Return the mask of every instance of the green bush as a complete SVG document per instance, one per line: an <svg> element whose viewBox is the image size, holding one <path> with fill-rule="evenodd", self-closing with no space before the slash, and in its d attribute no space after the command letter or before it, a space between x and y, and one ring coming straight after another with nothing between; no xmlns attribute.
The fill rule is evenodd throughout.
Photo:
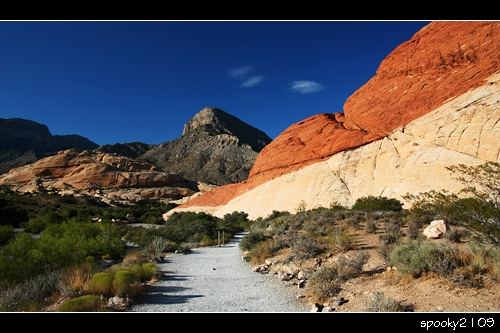
<svg viewBox="0 0 500 333"><path fill-rule="evenodd" d="M60 306L58 307L57 312L99 312L104 310L106 304L104 300L100 296L96 295L86 295L71 299L65 302Z"/></svg>
<svg viewBox="0 0 500 333"><path fill-rule="evenodd" d="M137 279L137 280L142 281L144 282L149 281L158 276L158 271L157 264L154 262L146 262L146 263L130 265L131 266L126 267L126 271L127 270L134 274Z"/></svg>
<svg viewBox="0 0 500 333"><path fill-rule="evenodd" d="M352 207L353 210L357 210L370 212L379 211L391 211L398 212L402 210L403 204L399 200L392 198L382 197L369 196L363 197L357 199L355 203Z"/></svg>
<svg viewBox="0 0 500 333"><path fill-rule="evenodd" d="M94 294L98 295L102 295L106 297L113 297L113 281L114 277L112 273L108 272L100 272L94 274L91 279L89 285L89 290Z"/></svg>
<svg viewBox="0 0 500 333"><path fill-rule="evenodd" d="M10 240L14 238L14 227L10 225L2 225L4 226L0 226L0 245L3 244L5 244Z"/></svg>
<svg viewBox="0 0 500 333"><path fill-rule="evenodd" d="M239 244L239 247L243 250L251 251L250 250L257 244L266 240L266 238L263 232L259 231L251 231L242 238Z"/></svg>
<svg viewBox="0 0 500 333"><path fill-rule="evenodd" d="M114 273L113 285L113 289L115 296L119 296L124 297L124 296L133 297L137 294L136 284L138 284L139 280L136 275L132 272L127 270L121 270Z"/></svg>
<svg viewBox="0 0 500 333"><path fill-rule="evenodd" d="M404 243L396 244L390 253L388 265L392 266L396 266L401 273L411 275L414 277L419 277L425 273L432 272L437 273L445 277L453 273L454 269L459 266L458 256L455 249L442 243L436 243L421 239L417 239Z"/></svg>
<svg viewBox="0 0 500 333"><path fill-rule="evenodd" d="M163 226L154 231L155 234L163 237L166 239L179 244L188 242L191 243L197 243L201 241L204 236L208 236L210 239L217 240L217 229L220 219L214 216L201 212L202 213L186 212L176 212L170 216Z"/></svg>

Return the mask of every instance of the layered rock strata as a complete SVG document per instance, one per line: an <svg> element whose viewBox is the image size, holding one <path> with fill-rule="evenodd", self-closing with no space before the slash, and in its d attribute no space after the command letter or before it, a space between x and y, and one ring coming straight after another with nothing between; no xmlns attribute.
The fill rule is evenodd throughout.
<svg viewBox="0 0 500 333"><path fill-rule="evenodd" d="M499 99L500 22L432 22L414 35L412 39L396 48L381 64L376 75L347 100L344 107L345 115L339 113L316 115L291 126L263 150L257 158L248 180L227 188L223 186L200 196L168 213L165 217L176 211L204 211L220 216L235 211L246 211L251 218L268 216L273 210L295 211L302 202L309 208L326 207L335 202L348 206L353 204L357 198L372 195L401 199L404 194L443 189L454 192L459 191L463 186L452 178L446 167L457 164L476 165L489 161L500 162L500 118Z"/></svg>
<svg viewBox="0 0 500 333"><path fill-rule="evenodd" d="M123 201L132 202L147 198L163 199L161 198L178 199L198 192L197 184L187 180L177 174L166 172L151 164L137 161L126 157L91 151L86 151L71 149L69 150L61 151L56 155L41 159L32 164L14 169L7 174L0 176L0 185L9 187L14 190L21 192L53 191L60 194L85 194L110 198L116 201Z"/></svg>

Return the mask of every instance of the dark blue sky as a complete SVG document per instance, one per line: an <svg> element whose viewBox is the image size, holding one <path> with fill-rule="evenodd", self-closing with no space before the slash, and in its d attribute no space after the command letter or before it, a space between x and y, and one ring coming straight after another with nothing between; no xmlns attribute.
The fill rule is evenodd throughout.
<svg viewBox="0 0 500 333"><path fill-rule="evenodd" d="M139 141L152 144L173 140L181 135L185 123L204 107L213 106L230 113L274 138L292 124L318 113L329 112L343 112L343 104L349 96L374 76L381 61L396 47L409 39L429 21L153 21L0 21L0 118L25 118L47 125L52 134L80 134L101 145Z"/></svg>

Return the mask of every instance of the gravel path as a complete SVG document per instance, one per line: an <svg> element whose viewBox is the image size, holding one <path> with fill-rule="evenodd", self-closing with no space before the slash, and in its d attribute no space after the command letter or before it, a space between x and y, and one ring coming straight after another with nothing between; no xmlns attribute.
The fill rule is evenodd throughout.
<svg viewBox="0 0 500 333"><path fill-rule="evenodd" d="M300 302L296 297L298 293L296 286L287 286L275 276L253 272L250 265L242 260L242 250L237 246L244 234L239 234L224 246L198 248L187 254L171 254L158 267L165 274L161 280L145 290L144 294L135 300L129 311L134 312L308 312L306 305Z"/></svg>

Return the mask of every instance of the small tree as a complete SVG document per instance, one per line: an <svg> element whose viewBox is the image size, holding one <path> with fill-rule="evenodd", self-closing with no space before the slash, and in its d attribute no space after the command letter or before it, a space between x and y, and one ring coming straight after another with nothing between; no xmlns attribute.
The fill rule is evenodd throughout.
<svg viewBox="0 0 500 333"><path fill-rule="evenodd" d="M465 222L465 226L476 235L481 242L497 246L500 245L500 164L495 162L488 162L477 166L467 166L462 164L446 168L461 182L466 186L460 192L469 196L469 199L461 200L460 203L464 209L462 209L466 218Z"/></svg>
<svg viewBox="0 0 500 333"><path fill-rule="evenodd" d="M448 223L463 226L477 238L480 242L496 246L500 246L500 163L488 162L477 166L467 166L462 164L446 168L465 186L458 194L448 192L444 190L438 191L434 190L416 195L408 194L402 197L413 204L410 213L416 213L417 215L443 219Z"/></svg>

